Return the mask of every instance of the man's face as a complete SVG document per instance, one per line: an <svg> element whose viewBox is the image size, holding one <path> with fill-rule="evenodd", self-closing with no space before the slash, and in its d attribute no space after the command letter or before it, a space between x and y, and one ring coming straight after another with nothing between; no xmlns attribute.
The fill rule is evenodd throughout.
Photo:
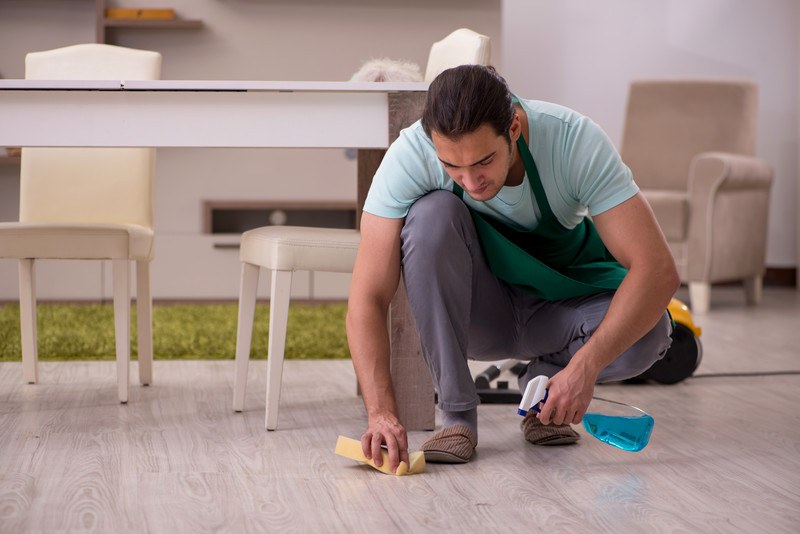
<svg viewBox="0 0 800 534"><path fill-rule="evenodd" d="M433 131L431 137L438 157L449 176L473 199L479 201L485 201L495 197L505 183L513 161L513 153L512 146L506 138L497 134L491 126L485 124L475 131L464 135L457 140L449 139Z"/></svg>

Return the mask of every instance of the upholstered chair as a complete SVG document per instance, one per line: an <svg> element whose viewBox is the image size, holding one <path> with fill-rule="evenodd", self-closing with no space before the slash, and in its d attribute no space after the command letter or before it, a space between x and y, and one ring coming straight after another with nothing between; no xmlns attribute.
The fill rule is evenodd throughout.
<svg viewBox="0 0 800 534"><path fill-rule="evenodd" d="M757 110L758 101L756 84L745 81L638 81L631 85L627 106L621 154L651 206L672 250L683 282L688 284L692 312L704 314L710 309L712 283L741 281L744 287L746 302L755 305L760 299L764 271L769 203L773 172L771 165L756 157Z"/></svg>

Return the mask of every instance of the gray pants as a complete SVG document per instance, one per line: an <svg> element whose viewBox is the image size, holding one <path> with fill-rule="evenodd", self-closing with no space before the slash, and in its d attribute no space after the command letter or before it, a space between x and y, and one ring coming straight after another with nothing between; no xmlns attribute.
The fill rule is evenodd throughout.
<svg viewBox="0 0 800 534"><path fill-rule="evenodd" d="M403 273L410 304L421 339L423 354L438 393L440 408L447 411L463 411L478 406L479 400L466 359L493 361L511 358L530 361L527 371L520 379L521 388L536 375L552 376L565 367L571 358L593 333L603 319L614 292L555 301L543 300L518 287L507 284L493 275L487 264L469 211L460 199L448 191L434 191L419 199L410 210L401 234ZM597 381L615 381L637 376L665 354L671 343L671 323L666 313L653 329L601 371Z"/></svg>

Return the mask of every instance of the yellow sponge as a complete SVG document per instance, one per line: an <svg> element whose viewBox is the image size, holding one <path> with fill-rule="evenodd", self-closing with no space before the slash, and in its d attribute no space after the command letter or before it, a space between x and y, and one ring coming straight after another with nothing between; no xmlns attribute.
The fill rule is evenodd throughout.
<svg viewBox="0 0 800 534"><path fill-rule="evenodd" d="M409 455L410 467L402 460L395 472L392 474L387 451L382 450L383 463L380 467L376 466L372 460L366 458L363 454L360 441L339 435L336 446L335 453L341 456L364 463L386 474L391 474L399 476L422 473L425 467L425 460L423 451L411 452Z"/></svg>

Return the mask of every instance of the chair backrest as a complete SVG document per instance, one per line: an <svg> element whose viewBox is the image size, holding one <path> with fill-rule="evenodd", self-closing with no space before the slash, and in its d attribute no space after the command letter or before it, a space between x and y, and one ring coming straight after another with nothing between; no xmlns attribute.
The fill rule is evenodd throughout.
<svg viewBox="0 0 800 534"><path fill-rule="evenodd" d="M446 69L461 65L469 64L488 65L491 59L491 42L489 37L475 32L466 28L456 30L441 40L434 43L431 48L428 59L424 80L429 83L439 74Z"/></svg>
<svg viewBox="0 0 800 534"><path fill-rule="evenodd" d="M621 152L622 158L631 169L638 185L644 189L653 189L683 191L687 189L690 165L694 156L705 151L719 151L751 156L755 155L757 116L757 85L747 81L639 81L631 84L628 100Z"/></svg>
<svg viewBox="0 0 800 534"><path fill-rule="evenodd" d="M153 180L155 165L155 150L148 148L37 148L30 147L22 149L21 168L20 222L77 223L116 223L135 224L148 228L153 227ZM158 52L138 50L103 44L81 44L57 49L27 54L25 60L25 79L132 80L150 80L160 78L161 56Z"/></svg>

